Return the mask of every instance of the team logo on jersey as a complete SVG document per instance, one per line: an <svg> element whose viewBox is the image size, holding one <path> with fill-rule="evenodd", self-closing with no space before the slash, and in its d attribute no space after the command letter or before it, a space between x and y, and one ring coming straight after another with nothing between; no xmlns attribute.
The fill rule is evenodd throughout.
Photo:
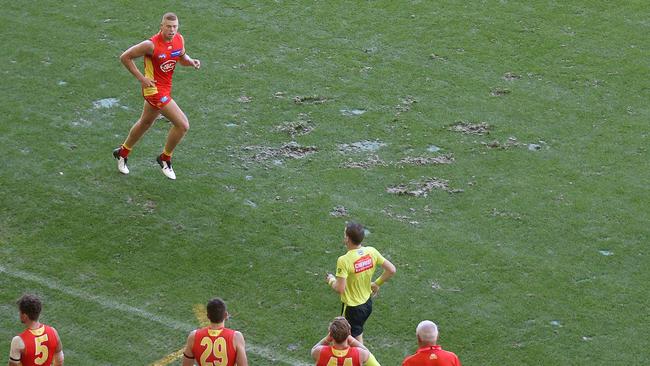
<svg viewBox="0 0 650 366"><path fill-rule="evenodd" d="M166 58L166 54L163 53L163 54L158 55L159 60L160 59L164 59Z"/></svg>
<svg viewBox="0 0 650 366"><path fill-rule="evenodd" d="M354 267L355 273L358 273L363 272L372 268L373 268L374 264L372 259L370 255L366 255L362 257L361 257L354 262Z"/></svg>
<svg viewBox="0 0 650 366"><path fill-rule="evenodd" d="M181 55L182 51L182 49L177 49L179 50L174 50L170 53L171 57L177 57Z"/></svg>
<svg viewBox="0 0 650 366"><path fill-rule="evenodd" d="M174 60L168 60L161 64L160 67L161 71L165 72L165 73L173 71L175 67L176 61Z"/></svg>

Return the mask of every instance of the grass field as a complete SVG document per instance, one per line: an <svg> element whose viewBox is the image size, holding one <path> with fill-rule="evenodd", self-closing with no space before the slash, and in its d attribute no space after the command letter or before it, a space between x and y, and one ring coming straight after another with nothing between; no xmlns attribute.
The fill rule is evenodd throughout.
<svg viewBox="0 0 650 366"><path fill-rule="evenodd" d="M419 320L432 319L440 325L442 346L457 353L464 365L641 365L649 363L649 170L649 4L645 1L348 1L196 1L158 5L133 1L103 2L2 1L3 46L0 200L0 353L8 351L11 337L21 331L14 302L24 292L38 293L46 302L42 318L60 331L68 365L164 365L163 359L181 348L189 330L200 325L193 308L215 295L225 299L233 316L228 325L245 333L251 365L312 364L308 353L339 309L339 300L322 280L343 252L341 233L346 219L364 223L370 232L367 241L397 265L398 274L383 287L365 331L366 343L382 365L397 365L416 348L414 330ZM167 10L178 13L188 53L202 61L202 69L177 68L173 96L189 117L191 129L173 156L178 181L166 181L154 162L168 130L168 122L159 120L129 156L131 175L119 175L110 151L122 142L143 106L138 83L121 65L117 57L129 46L156 33L160 15ZM420 196L391 194L387 188L412 190L433 177L441 187ZM459 122L488 127L484 135L454 131ZM316 149L302 159L281 153L301 152L296 146ZM117 98L117 104L103 109L97 102ZM432 164L434 157L451 158L450 164Z"/></svg>

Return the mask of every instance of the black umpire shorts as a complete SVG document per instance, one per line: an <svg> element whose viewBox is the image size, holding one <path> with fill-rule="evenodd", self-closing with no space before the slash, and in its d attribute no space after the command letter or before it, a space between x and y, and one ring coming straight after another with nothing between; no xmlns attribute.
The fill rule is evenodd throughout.
<svg viewBox="0 0 650 366"><path fill-rule="evenodd" d="M372 312L372 297L367 300L366 303L356 306L348 306L342 303L341 315L345 317L351 325L351 334L354 338L363 333L363 328L366 321L369 317Z"/></svg>

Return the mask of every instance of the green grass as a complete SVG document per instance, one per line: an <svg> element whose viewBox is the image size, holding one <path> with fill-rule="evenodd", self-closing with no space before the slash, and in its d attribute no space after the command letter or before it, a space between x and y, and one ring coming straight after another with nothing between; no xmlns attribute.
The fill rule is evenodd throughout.
<svg viewBox="0 0 650 366"><path fill-rule="evenodd" d="M161 149L168 127L162 120L139 143L130 158L131 176L119 176L110 155L139 115L142 104L137 82L116 59L125 48L155 33L163 8L134 2L49 2L5 3L0 19L5 28L0 136L3 165L0 171L0 258L7 271L35 274L52 286L0 272L0 350L9 348L10 338L21 330L13 301L24 292L36 292L45 299L44 320L58 327L70 365L147 365L181 348L189 328L198 325L191 308L218 294L226 300L234 316L229 325L242 331L251 345L271 349L278 361L250 352L252 365L282 364L283 357L310 363L309 348L322 337L340 302L322 280L342 252L341 233L345 219L361 221L372 231L367 241L397 264L398 275L383 288L365 332L367 343L382 365L395 365L415 349L414 328L421 319L432 319L440 325L442 346L457 353L465 365L647 364L648 284L648 117L648 6L644 1L514 2L510 1L434 2L427 1L275 2L196 1L164 4L179 15L188 53L202 60L202 70L176 69L174 97L190 119L191 130L174 155L178 181L165 181L152 160ZM346 159L365 160L367 154L342 155L337 144L376 139L388 144L376 154L387 162L410 156L433 156L425 149L434 144L456 158L452 165L379 167L363 170L341 168ZM317 154L280 164L251 162L245 146L279 147L291 138L272 129L283 122L307 113L316 130L294 140L319 148ZM405 197L386 194L386 187L423 177L441 177L464 193L431 192L428 197ZM464 135L447 130L455 121L486 122L493 127L489 136ZM546 142L541 150L488 148L483 144L513 136L522 144ZM105 304L125 304L188 326L181 330ZM324 104L294 104L293 96L326 96ZM121 107L94 109L93 100L118 97ZM336 218L328 214L337 204L347 207L351 217ZM408 95L418 101L397 116L397 107ZM342 116L341 108L366 109L362 116ZM417 226L389 217L385 212L409 217ZM489 95L494 87L511 91L503 97ZM509 71L522 77L509 82L502 78ZM249 104L237 101L243 94L253 98Z"/></svg>

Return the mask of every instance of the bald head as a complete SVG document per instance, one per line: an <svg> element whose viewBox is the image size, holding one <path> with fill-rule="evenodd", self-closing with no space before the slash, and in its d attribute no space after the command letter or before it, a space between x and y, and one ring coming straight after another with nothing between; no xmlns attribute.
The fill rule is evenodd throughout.
<svg viewBox="0 0 650 366"><path fill-rule="evenodd" d="M416 334L418 341L421 346L430 345L435 345L437 341L438 337L438 329L435 323L428 320L424 320L418 324L416 330Z"/></svg>

